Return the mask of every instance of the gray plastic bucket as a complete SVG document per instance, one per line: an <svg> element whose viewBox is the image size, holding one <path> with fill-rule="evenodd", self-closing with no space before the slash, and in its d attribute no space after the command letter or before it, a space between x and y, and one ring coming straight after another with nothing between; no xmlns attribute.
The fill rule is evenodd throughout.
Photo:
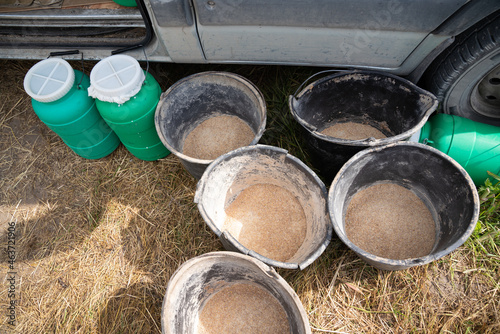
<svg viewBox="0 0 500 334"><path fill-rule="evenodd" d="M298 297L294 291L288 284L274 269L251 257L233 252L212 252L191 259L180 266L171 278L168 284L162 307L161 324L163 334L176 334L195 333L198 323L200 314L207 300L222 289L237 283L244 283L251 284L268 292L275 297L286 313L291 334L307 334L311 333L307 315Z"/></svg>
<svg viewBox="0 0 500 334"><path fill-rule="evenodd" d="M388 144L408 139L424 125L430 115L438 107L438 101L432 94L418 87L409 81L390 74L365 71L341 72L328 75L308 85L299 92L289 97L289 108L293 116L302 127L312 163L326 183L330 183L344 163L356 153L366 148ZM352 140L331 137L321 133L326 128L337 123L349 122L347 121L369 125L379 130L387 137L381 139L369 138L361 140Z"/></svg>
<svg viewBox="0 0 500 334"><path fill-rule="evenodd" d="M220 239L226 250L236 251L250 255L272 266L290 269L305 268L321 255L329 243L332 235L332 228L327 211L327 194L326 187L313 171L297 158L289 154L283 149L276 147L264 145L255 145L237 149L219 157L209 166L198 183L194 201L198 204L198 208L204 220L211 229ZM280 187L290 192L299 202L303 209L306 221L306 231L304 240L293 256L284 262L264 256L246 247L233 235L223 228L226 217L226 207L246 188L257 184L268 184Z"/></svg>
<svg viewBox="0 0 500 334"><path fill-rule="evenodd" d="M158 134L164 145L179 158L186 170L194 177L199 179L206 168L213 160L208 160L193 158L182 153L185 140L187 135L202 122L214 116L227 115L236 116L248 124L255 134L255 136L249 145L254 145L259 141L264 131L266 123L266 105L262 94L250 81L233 73L209 71L192 75L182 79L177 82L161 95L155 116L155 123Z"/></svg>
<svg viewBox="0 0 500 334"><path fill-rule="evenodd" d="M440 151L422 144L409 142L400 142L392 144L366 149L353 156L342 168L333 181L329 190L328 207L334 229L339 238L363 260L374 267L385 270L399 270L428 263L438 259L450 253L465 242L474 230L479 214L479 200L476 188L472 180L465 170L454 160ZM350 201L357 192L377 183L393 183L407 188L420 198L426 205L433 217L436 225L436 236L433 248L429 255L401 260L397 260L380 257L367 252L350 241L346 234L345 227L345 215Z"/></svg>

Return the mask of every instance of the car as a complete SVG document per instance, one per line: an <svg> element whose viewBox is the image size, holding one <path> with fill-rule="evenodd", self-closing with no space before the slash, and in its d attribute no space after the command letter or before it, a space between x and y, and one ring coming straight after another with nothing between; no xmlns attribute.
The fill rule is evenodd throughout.
<svg viewBox="0 0 500 334"><path fill-rule="evenodd" d="M134 0L62 0L27 1L32 7L20 7L23 1L7 0L7 5L0 5L0 58L43 59L52 53L56 55L71 53L66 58L102 59L112 54L126 53L140 60L182 63L274 64L372 70L392 73L406 78L435 94L440 102L440 110L482 122L500 126L500 0L289 0ZM119 4L128 1L129 8Z"/></svg>

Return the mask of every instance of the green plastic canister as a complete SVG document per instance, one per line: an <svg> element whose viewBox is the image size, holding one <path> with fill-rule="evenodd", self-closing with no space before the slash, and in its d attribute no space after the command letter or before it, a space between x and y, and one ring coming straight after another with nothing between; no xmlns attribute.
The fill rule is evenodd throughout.
<svg viewBox="0 0 500 334"><path fill-rule="evenodd" d="M115 55L106 58L97 63L92 70L90 76L91 85L89 89L89 95L95 97L97 107L101 115L107 123L116 133L126 148L137 158L148 161L156 160L167 156L170 152L163 144L157 135L154 119L155 111L161 95L161 89L158 83L151 74L143 71L136 59L126 55Z"/></svg>
<svg viewBox="0 0 500 334"><path fill-rule="evenodd" d="M420 133L419 142L429 145L437 149L451 157L461 165L469 174L477 186L482 185L488 177L487 171L500 175L500 127L473 121L459 116L439 113L433 116L423 126Z"/></svg>
<svg viewBox="0 0 500 334"><path fill-rule="evenodd" d="M37 63L27 73L24 80L24 89L32 99L32 106L38 117L67 144L79 156L89 159L97 159L108 155L114 151L120 143L119 139L98 113L94 99L88 96L87 90L90 85L89 77L78 70L73 70L70 64L62 58L48 58Z"/></svg>
<svg viewBox="0 0 500 334"><path fill-rule="evenodd" d="M116 3L122 6L131 7L137 7L137 4L135 0L112 0Z"/></svg>

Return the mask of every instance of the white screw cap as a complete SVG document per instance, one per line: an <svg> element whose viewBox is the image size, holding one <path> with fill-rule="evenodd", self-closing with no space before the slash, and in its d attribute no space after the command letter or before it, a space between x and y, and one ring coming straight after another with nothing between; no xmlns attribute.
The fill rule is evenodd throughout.
<svg viewBox="0 0 500 334"><path fill-rule="evenodd" d="M75 78L75 74L70 64L62 58L48 58L37 63L26 73L24 80L24 89L28 95L37 101L46 103L55 101L63 97L72 88Z"/></svg>
<svg viewBox="0 0 500 334"><path fill-rule="evenodd" d="M144 73L137 60L131 56L123 55L115 55L106 58L97 63L93 68L90 74L90 86L88 90L88 95L103 101L121 104L124 103L139 92L145 79Z"/></svg>

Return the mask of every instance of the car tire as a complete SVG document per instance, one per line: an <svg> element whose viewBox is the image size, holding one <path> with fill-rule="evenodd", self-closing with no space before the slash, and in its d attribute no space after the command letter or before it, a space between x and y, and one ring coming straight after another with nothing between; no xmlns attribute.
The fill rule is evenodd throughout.
<svg viewBox="0 0 500 334"><path fill-rule="evenodd" d="M431 66L425 76L425 88L434 93L440 102L439 111L464 117L476 121L500 126L500 15L498 12L494 17L478 24L457 37L455 41Z"/></svg>

